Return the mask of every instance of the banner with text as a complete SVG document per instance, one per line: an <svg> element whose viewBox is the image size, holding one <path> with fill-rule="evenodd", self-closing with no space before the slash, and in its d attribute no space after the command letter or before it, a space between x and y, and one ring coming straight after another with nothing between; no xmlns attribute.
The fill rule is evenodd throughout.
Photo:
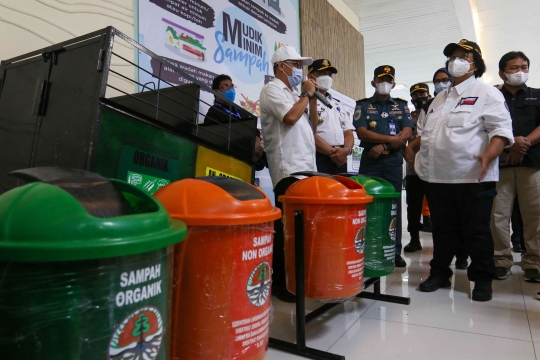
<svg viewBox="0 0 540 360"><path fill-rule="evenodd" d="M259 117L259 96L261 88L274 76L270 61L272 54L282 43L299 49L299 0L138 0L139 43L172 62L176 66L210 87L214 77L220 74L226 74L231 77L236 87L236 103ZM183 84L187 81L167 67L160 68L158 63L142 52L139 57L139 65L144 69L139 72L139 82L150 87L157 87L157 76L173 84ZM200 98L208 103L213 104L213 95L203 91ZM201 107L200 111L204 113L207 109Z"/></svg>

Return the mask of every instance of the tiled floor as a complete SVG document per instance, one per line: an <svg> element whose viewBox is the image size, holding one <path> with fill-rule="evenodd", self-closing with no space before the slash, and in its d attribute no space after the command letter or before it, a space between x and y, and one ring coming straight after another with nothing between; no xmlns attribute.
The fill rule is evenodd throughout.
<svg viewBox="0 0 540 360"><path fill-rule="evenodd" d="M524 283L522 269L516 264L512 269L513 275L502 281L494 281L493 286L494 293L493 300L485 303L474 302L469 298L473 284L468 281L465 270L456 270L452 282L452 287L431 293L418 292L418 284L428 276L432 249L431 234L421 232L421 238L424 249L420 252L403 255L408 264L406 269L396 271L382 281L380 290L388 294L410 297L411 302L409 306L364 299L355 299L341 304L306 327L307 346L345 356L347 360L367 359L418 360L427 359L474 360L478 359L495 360L540 360L540 302L535 296L540 289L540 284ZM272 297L270 337L295 342L295 305L282 302ZM270 348L265 359L272 360L303 359L296 356ZM308 298L306 307L308 312L321 304ZM403 245L409 242L408 233L404 230ZM520 262L520 255L515 255L516 262Z"/></svg>

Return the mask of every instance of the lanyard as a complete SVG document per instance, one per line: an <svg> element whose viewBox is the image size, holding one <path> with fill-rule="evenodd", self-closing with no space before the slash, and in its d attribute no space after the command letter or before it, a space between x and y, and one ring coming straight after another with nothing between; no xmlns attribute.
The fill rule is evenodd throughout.
<svg viewBox="0 0 540 360"><path fill-rule="evenodd" d="M240 119L241 117L237 109L235 108L231 108L235 111L232 111L225 107L220 103L215 101L214 104L214 106L221 108L224 112Z"/></svg>

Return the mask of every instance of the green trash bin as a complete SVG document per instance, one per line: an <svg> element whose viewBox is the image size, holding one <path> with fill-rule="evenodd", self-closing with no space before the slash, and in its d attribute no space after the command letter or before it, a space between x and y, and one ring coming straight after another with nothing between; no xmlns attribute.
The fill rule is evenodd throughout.
<svg viewBox="0 0 540 360"><path fill-rule="evenodd" d="M0 320L0 356L1 360L24 359L57 360L122 359L168 359L172 266L172 245L187 237L187 229L184 223L171 219L165 209L151 196L126 183L83 171L45 168L20 171L26 180L46 179L49 183L33 182L0 195Z"/></svg>
<svg viewBox="0 0 540 360"><path fill-rule="evenodd" d="M368 195L374 196L373 202L367 204L367 216L364 267L364 277L379 277L389 275L394 271L395 263L396 229L397 223L397 205L396 201L400 200L401 194L395 191L394 186L389 182L380 178L359 175L350 177L351 179L361 184L365 189Z"/></svg>

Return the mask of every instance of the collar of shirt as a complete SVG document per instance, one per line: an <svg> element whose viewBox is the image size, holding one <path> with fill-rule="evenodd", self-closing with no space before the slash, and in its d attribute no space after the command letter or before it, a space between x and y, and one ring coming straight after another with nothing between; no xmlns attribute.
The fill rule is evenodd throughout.
<svg viewBox="0 0 540 360"><path fill-rule="evenodd" d="M282 81L278 78L276 77L274 77L273 81L278 87L283 88L283 89L288 91L294 95L298 94L297 93L297 91L293 88L292 90Z"/></svg>
<svg viewBox="0 0 540 360"><path fill-rule="evenodd" d="M377 97L377 93L374 93L374 94L371 99L372 101L372 103L379 102L383 104L387 103L388 102L395 102L393 98L390 95L387 100L381 100Z"/></svg>
<svg viewBox="0 0 540 360"><path fill-rule="evenodd" d="M505 98L510 97L512 97L518 95L522 93L525 93L528 87L524 84L523 84L521 88L517 90L515 94L513 94L509 91L503 86L500 90Z"/></svg>
<svg viewBox="0 0 540 360"><path fill-rule="evenodd" d="M466 90L475 84L477 80L477 79L474 75L469 78L461 83L448 89L448 93L453 90L454 90L454 88L458 95L462 95L465 90Z"/></svg>

